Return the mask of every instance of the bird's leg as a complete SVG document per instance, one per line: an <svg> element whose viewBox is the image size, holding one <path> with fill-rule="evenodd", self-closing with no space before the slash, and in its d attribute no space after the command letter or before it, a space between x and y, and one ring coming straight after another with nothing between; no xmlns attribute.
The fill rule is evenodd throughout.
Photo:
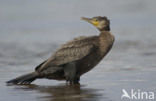
<svg viewBox="0 0 156 101"><path fill-rule="evenodd" d="M72 82L75 84L80 84L79 81L80 81L80 77L75 77L74 81Z"/></svg>
<svg viewBox="0 0 156 101"><path fill-rule="evenodd" d="M67 84L69 82L71 84L75 84L73 83L79 80L74 78L76 78L76 67L74 62L73 62L66 64L64 67L64 72L66 79Z"/></svg>

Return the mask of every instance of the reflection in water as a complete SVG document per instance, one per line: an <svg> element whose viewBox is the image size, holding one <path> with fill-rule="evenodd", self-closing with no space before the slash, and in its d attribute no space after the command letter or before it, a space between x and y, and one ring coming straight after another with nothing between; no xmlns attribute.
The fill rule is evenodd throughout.
<svg viewBox="0 0 156 101"><path fill-rule="evenodd" d="M98 98L104 95L100 94L96 91L99 91L95 89L84 88L83 86L77 85L65 85L51 86L47 86L31 85L25 85L27 86L18 87L18 89L28 91L26 90L30 91L34 91L34 90L42 94L38 99L46 101L96 101L94 100L98 101ZM45 94L47 95L43 96L45 92ZM105 100L104 98L103 101Z"/></svg>

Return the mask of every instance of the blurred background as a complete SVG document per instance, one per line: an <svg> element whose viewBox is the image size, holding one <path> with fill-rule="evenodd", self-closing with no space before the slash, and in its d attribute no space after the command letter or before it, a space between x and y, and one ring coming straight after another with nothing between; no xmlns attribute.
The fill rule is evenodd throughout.
<svg viewBox="0 0 156 101"><path fill-rule="evenodd" d="M0 73L0 101L7 101L11 100L20 101L21 99L24 101L62 101L74 101L87 101L121 101L122 88L129 90L133 88L149 91L154 89L156 82L156 61L156 12L155 14L156 7L155 5L156 1L152 0L119 0L117 1L103 0L35 0L0 0ZM81 87L77 88L67 87L64 82L60 82L52 80L38 80L33 83L39 85L23 86L6 86L4 81L6 81L20 75L32 71L40 63L49 57L59 46L67 41L79 36L86 36L97 35L99 34L98 30L91 25L79 19L83 16L85 17L106 16L111 20L111 33L116 37L115 43L111 51L92 71L82 76L81 83Z"/></svg>

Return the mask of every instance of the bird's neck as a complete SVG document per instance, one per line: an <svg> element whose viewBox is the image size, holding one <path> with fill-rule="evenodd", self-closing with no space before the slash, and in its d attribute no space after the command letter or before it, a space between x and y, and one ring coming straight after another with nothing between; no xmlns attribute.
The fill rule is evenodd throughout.
<svg viewBox="0 0 156 101"><path fill-rule="evenodd" d="M114 42L114 37L111 33L110 31L101 31L100 35L99 36L101 42L107 41L108 42Z"/></svg>
<svg viewBox="0 0 156 101"><path fill-rule="evenodd" d="M101 39L105 38L103 39L109 39L109 38L111 35L110 31L100 31L100 35L99 35Z"/></svg>
<svg viewBox="0 0 156 101"><path fill-rule="evenodd" d="M109 25L107 26L102 28L98 28L100 32L101 31L110 31L110 26Z"/></svg>
<svg viewBox="0 0 156 101"><path fill-rule="evenodd" d="M111 47L114 41L114 36L109 32L111 31L101 31L100 35L99 36L99 42L101 47L101 51L108 51L106 49L108 48L109 50L110 45Z"/></svg>

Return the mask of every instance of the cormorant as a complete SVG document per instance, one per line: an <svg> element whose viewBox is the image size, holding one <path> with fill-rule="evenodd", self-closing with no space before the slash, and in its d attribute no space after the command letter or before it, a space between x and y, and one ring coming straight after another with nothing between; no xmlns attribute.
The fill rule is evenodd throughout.
<svg viewBox="0 0 156 101"><path fill-rule="evenodd" d="M97 36L92 36L86 37L84 36L76 38L71 41L67 42L67 43L62 45L51 57L36 67L34 72L24 75L21 76L9 81L7 81L7 83L16 84L29 84L36 79L43 78L58 80L66 80L67 83L74 84L79 84L80 78L81 75L87 72L97 65L111 49L114 42L114 37L110 32L110 22L108 18L107 20L107 17L96 16L98 17L88 18L82 17L82 20L84 20L90 23L97 28L100 32L101 33Z"/></svg>

